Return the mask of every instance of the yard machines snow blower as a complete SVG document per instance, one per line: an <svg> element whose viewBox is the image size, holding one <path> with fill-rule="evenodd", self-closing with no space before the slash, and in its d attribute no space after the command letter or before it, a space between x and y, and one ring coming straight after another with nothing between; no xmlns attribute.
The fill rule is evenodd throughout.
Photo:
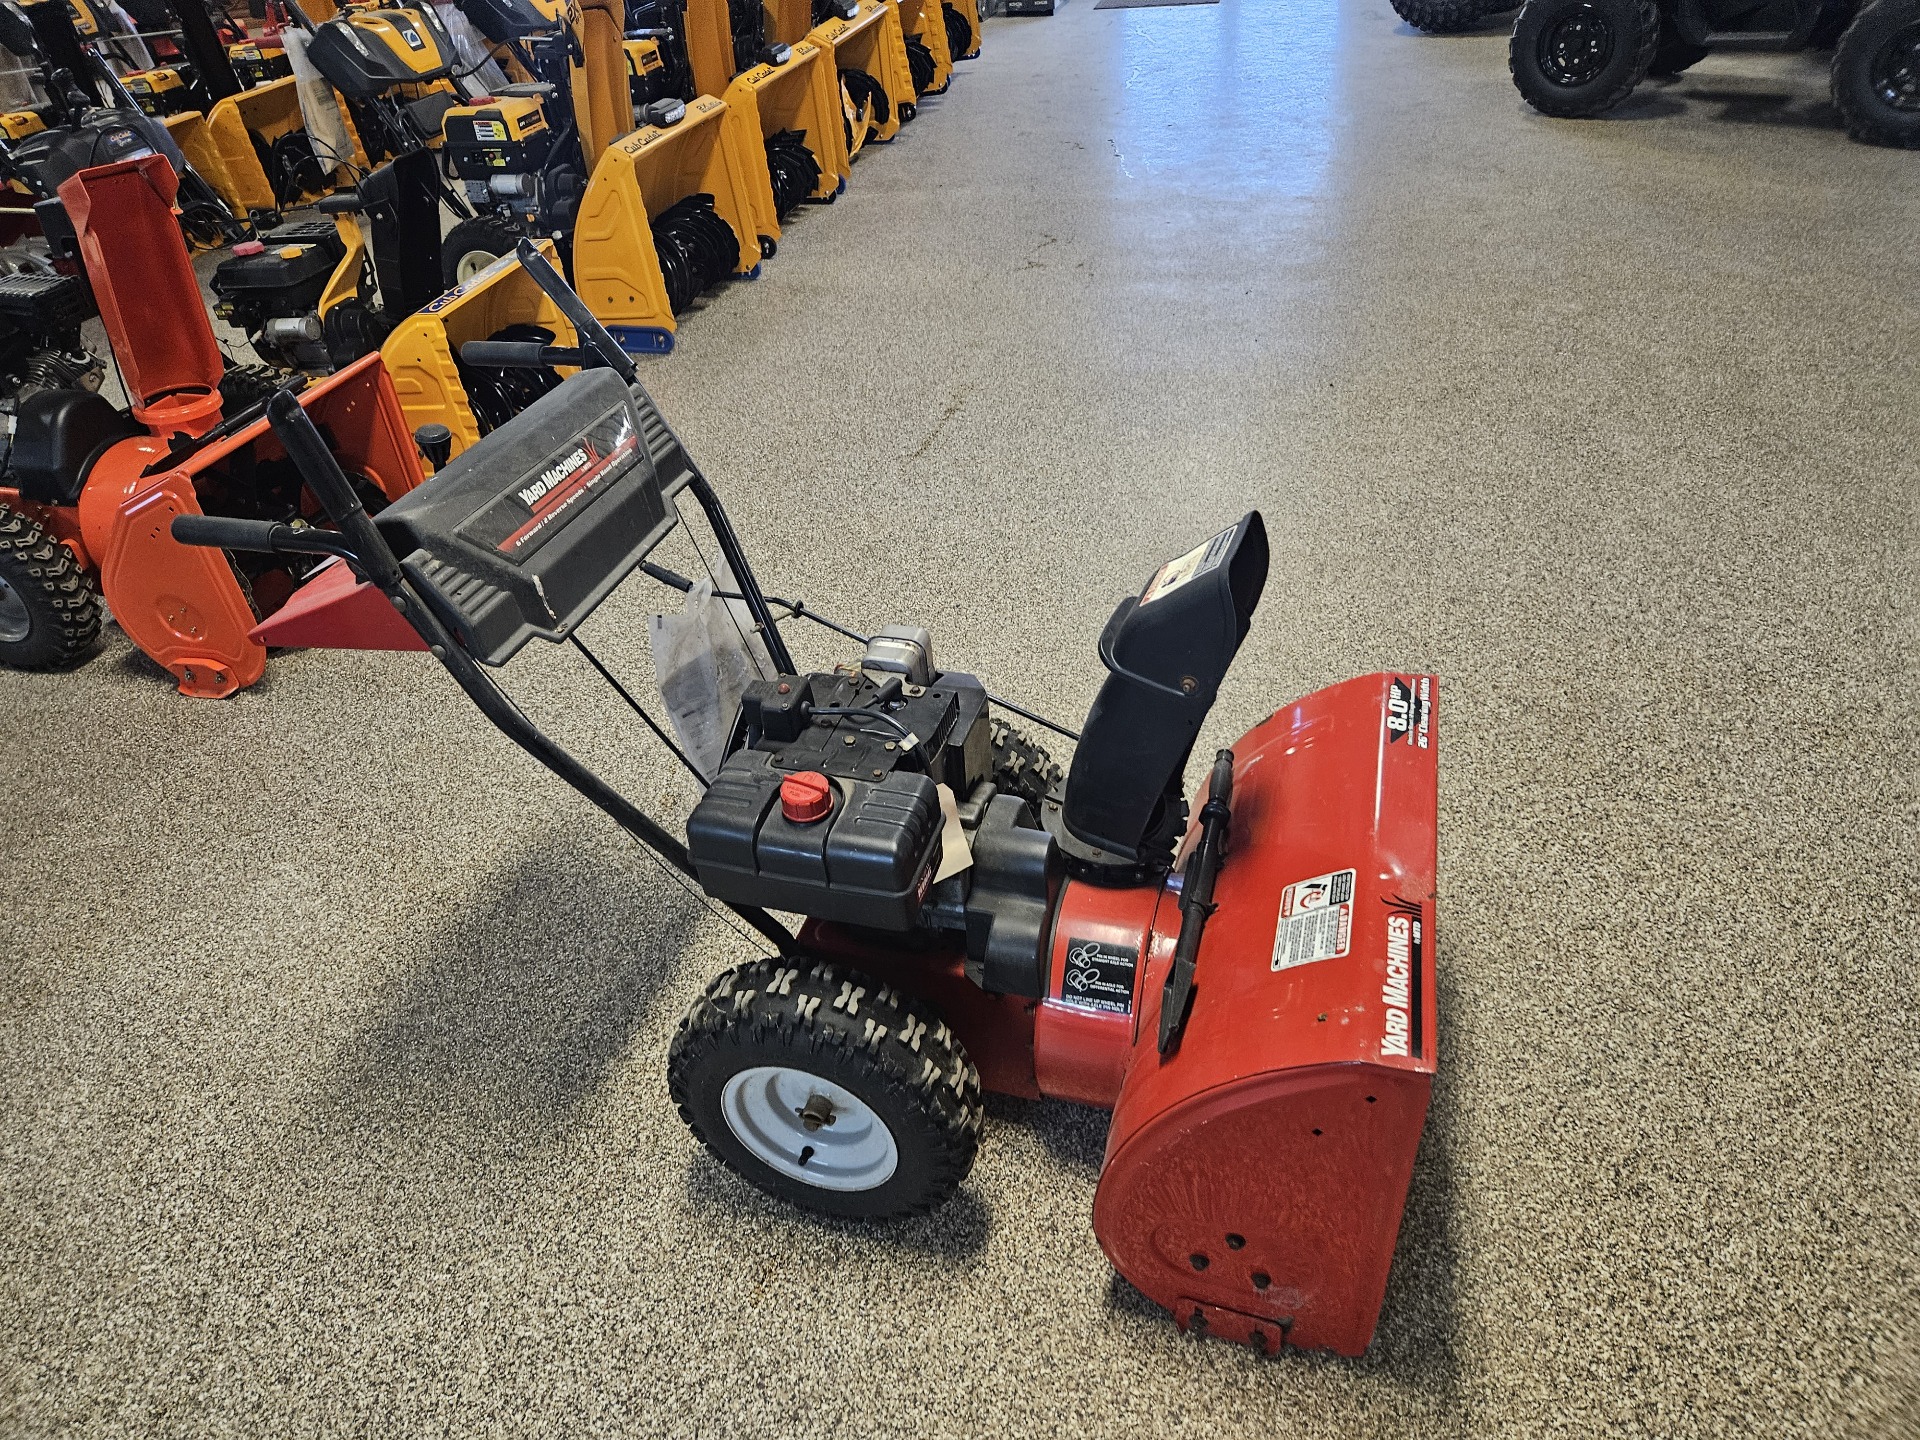
<svg viewBox="0 0 1920 1440"><path fill-rule="evenodd" d="M564 358L536 346L486 359L580 363L580 372L375 517L293 397L269 402L272 430L332 519L332 528L187 516L172 523L178 540L285 557L337 556L254 633L267 643L429 652L497 728L665 860L765 954L716 977L680 1022L666 1065L671 1099L712 1155L766 1193L830 1216L886 1218L939 1206L966 1178L983 1134L983 1090L1109 1107L1113 1118L1092 1211L1095 1233L1118 1272L1185 1326L1275 1352L1285 1345L1360 1354L1374 1331L1434 1076L1437 682L1427 674L1376 674L1292 701L1208 760L1190 825L1183 776L1203 720L1252 620L1268 566L1263 523L1251 512L1161 568L1117 607L1097 643L1108 673L1081 728L1065 783L1036 747L1002 728L998 711L1037 717L991 695L973 674L939 668L927 631L830 626L857 646L831 671L803 671L780 628L808 611L764 593L718 496L635 380L634 362L528 246L521 258L573 323L581 346ZM635 572L721 607L714 644L762 659L704 761L675 746L702 790L680 838L563 748L492 677L536 638L572 644L665 741L669 733L585 643L595 607ZM653 558L692 502L725 563L694 583Z"/></svg>

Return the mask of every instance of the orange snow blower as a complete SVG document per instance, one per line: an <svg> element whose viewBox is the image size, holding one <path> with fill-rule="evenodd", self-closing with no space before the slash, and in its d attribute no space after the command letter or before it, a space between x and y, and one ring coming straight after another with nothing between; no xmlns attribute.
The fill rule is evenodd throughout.
<svg viewBox="0 0 1920 1440"><path fill-rule="evenodd" d="M291 521L320 511L266 425L263 401L227 414L223 363L172 207L178 180L164 157L151 154L77 173L59 187L131 404L126 412L89 389L50 389L23 397L0 489L0 662L19 668L63 668L86 654L100 631L102 602L131 640L175 677L183 694L222 698L262 677L267 648L248 633L292 594L314 559L224 555L175 543L167 527L174 516L207 513ZM402 412L375 357L305 389L299 399L347 457L364 500L374 508L413 489L422 473Z"/></svg>

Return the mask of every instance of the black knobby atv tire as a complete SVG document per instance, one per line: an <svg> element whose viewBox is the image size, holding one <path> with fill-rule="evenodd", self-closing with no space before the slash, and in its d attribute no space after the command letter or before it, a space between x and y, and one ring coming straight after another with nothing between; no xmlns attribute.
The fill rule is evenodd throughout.
<svg viewBox="0 0 1920 1440"><path fill-rule="evenodd" d="M1000 793L1015 795L1027 800L1038 817L1045 803L1059 800L1064 778L1062 767L1050 757L1047 751L1005 721L996 718L990 722L991 752L991 779Z"/></svg>
<svg viewBox="0 0 1920 1440"><path fill-rule="evenodd" d="M770 958L733 968L715 979L684 1016L668 1053L668 1092L691 1131L728 1167L765 1192L819 1213L852 1218L889 1218L927 1212L949 1198L970 1171L978 1149L984 1117L978 1073L947 1026L924 1004L842 965ZM757 1156L739 1139L722 1110L722 1094L731 1077L757 1066L783 1066L820 1077L856 1095L888 1127L898 1151L897 1167L882 1183L864 1190L832 1190L786 1175Z"/></svg>
<svg viewBox="0 0 1920 1440"><path fill-rule="evenodd" d="M522 233L520 229L494 216L484 215L460 220L442 241L442 258L443 278L446 288L450 290L461 282L460 267L465 257L482 251L496 258L514 253Z"/></svg>
<svg viewBox="0 0 1920 1440"><path fill-rule="evenodd" d="M29 516L0 504L0 599L14 602L0 607L0 664L23 670L62 669L75 663L89 651L100 633L103 609L96 585L82 568L72 551ZM25 633L8 634L24 613Z"/></svg>
<svg viewBox="0 0 1920 1440"><path fill-rule="evenodd" d="M1437 35L1460 33L1471 29L1489 16L1515 8L1514 0L1391 0L1392 8L1406 23L1424 32Z"/></svg>
<svg viewBox="0 0 1920 1440"><path fill-rule="evenodd" d="M1509 45L1509 69L1516 87L1532 108L1555 118L1580 118L1600 114L1623 101L1649 72L1662 33L1658 0L1527 0L1516 21ZM1549 69L1545 53L1559 26L1577 20L1601 26L1610 37L1603 55L1590 77L1576 82L1556 79Z"/></svg>
<svg viewBox="0 0 1920 1440"><path fill-rule="evenodd" d="M1875 0L1863 6L1842 35L1832 59L1830 84L1833 102L1849 135L1864 143L1901 148L1920 148L1920 0Z"/></svg>

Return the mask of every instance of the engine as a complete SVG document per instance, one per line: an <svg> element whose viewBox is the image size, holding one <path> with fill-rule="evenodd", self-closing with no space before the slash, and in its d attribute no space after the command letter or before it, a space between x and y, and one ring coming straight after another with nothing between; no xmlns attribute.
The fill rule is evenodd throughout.
<svg viewBox="0 0 1920 1440"><path fill-rule="evenodd" d="M999 791L994 779L988 696L974 676L933 670L927 632L895 627L877 635L859 665L832 672L754 682L743 697L732 750L688 821L689 848L703 889L722 900L897 934L924 927L964 934L969 972L990 990L1037 996L1046 988L1043 937L1061 871L1053 840L1026 799Z"/></svg>
<svg viewBox="0 0 1920 1440"><path fill-rule="evenodd" d="M328 367L330 360L317 307L334 271L347 251L332 221L308 221L279 226L257 239L234 246L233 254L220 262L210 281L218 316L246 332L250 343L262 359L295 369Z"/></svg>

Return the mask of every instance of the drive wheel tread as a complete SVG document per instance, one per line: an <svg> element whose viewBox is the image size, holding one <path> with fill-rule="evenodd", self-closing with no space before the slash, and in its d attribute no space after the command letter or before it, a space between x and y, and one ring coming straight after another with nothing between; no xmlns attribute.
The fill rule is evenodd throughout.
<svg viewBox="0 0 1920 1440"><path fill-rule="evenodd" d="M991 779L1002 793L1018 795L1029 802L1037 815L1047 801L1058 801L1065 778L1063 769L1046 750L1006 721L996 718L989 723L992 760Z"/></svg>
<svg viewBox="0 0 1920 1440"><path fill-rule="evenodd" d="M447 234L442 243L442 259L443 279L448 290L461 283L459 269L464 256L477 251L486 251L497 258L514 253L522 233L519 228L491 215L482 215L461 220Z"/></svg>
<svg viewBox="0 0 1920 1440"><path fill-rule="evenodd" d="M985 1120L978 1072L947 1025L924 1003L846 966L800 959L767 958L733 968L716 977L682 1019L668 1053L668 1094L691 1131L722 1163L769 1194L826 1214L858 1218L890 1218L925 1213L947 1200L971 1170ZM734 1074L757 1065L782 1065L815 1073L853 1092L886 1122L900 1153L893 1176L869 1191L834 1191L805 1184L766 1165L740 1144L720 1110L721 1089Z"/></svg>
<svg viewBox="0 0 1920 1440"><path fill-rule="evenodd" d="M1461 33L1474 27L1488 16L1514 7L1510 0L1391 0L1392 8L1406 23L1424 32L1437 35Z"/></svg>
<svg viewBox="0 0 1920 1440"><path fill-rule="evenodd" d="M19 640L0 643L0 660L12 668L31 670L61 669L76 663L92 647L102 628L102 608L97 587L80 565L72 550L29 516L0 503L0 575L26 607L31 629Z"/></svg>

